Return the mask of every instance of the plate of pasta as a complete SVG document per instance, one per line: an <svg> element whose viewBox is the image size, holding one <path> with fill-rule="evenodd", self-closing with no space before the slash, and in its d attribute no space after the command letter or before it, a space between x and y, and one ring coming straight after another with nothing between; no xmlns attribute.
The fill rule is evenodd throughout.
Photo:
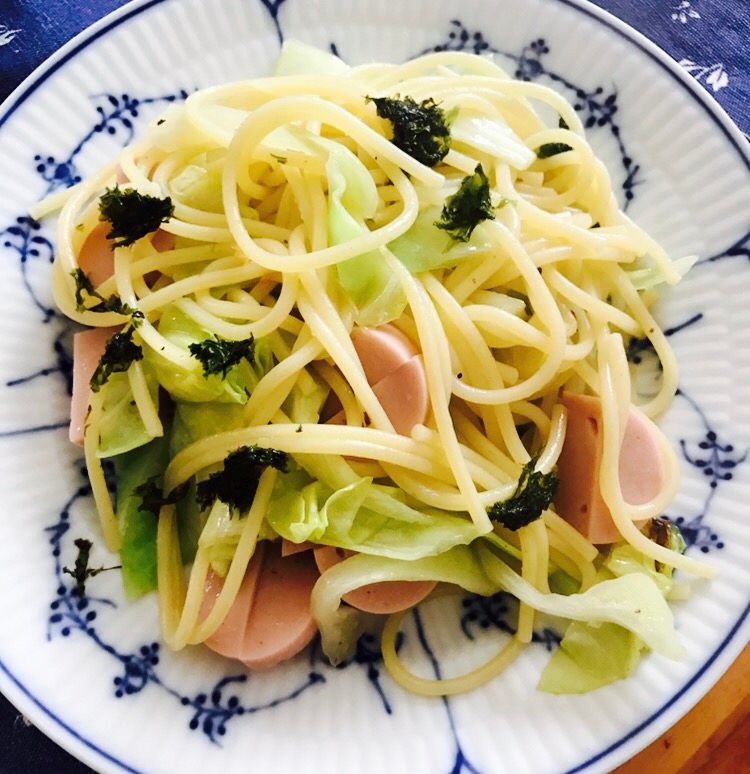
<svg viewBox="0 0 750 774"><path fill-rule="evenodd" d="M244 771L248 765L277 772L606 772L637 752L686 712L716 681L748 640L750 526L742 514L749 495L750 409L742 398L750 362L750 311L741 300L747 277L750 154L744 138L699 86L641 36L583 0L498 0L491 19L482 2L349 3L301 0L137 0L80 35L14 93L0 112L3 406L0 416L5 514L0 526L0 613L9 636L0 641L0 688L35 724L99 772Z"/></svg>

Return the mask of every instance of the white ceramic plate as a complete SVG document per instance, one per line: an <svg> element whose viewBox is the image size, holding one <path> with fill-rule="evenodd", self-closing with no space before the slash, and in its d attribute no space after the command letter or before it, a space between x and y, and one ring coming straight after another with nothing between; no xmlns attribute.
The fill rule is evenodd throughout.
<svg viewBox="0 0 750 774"><path fill-rule="evenodd" d="M144 0L128 6L78 37L18 89L0 112L0 331L0 491L4 494L0 524L0 687L32 721L74 754L102 772L274 772L547 773L608 771L667 729L709 689L748 640L750 463L746 461L750 435L750 306L745 299L750 282L750 156L744 139L702 89L644 38L592 6L570 0L379 0L372 3L314 0ZM676 611L677 629L690 654L684 664L646 657L633 678L582 697L553 697L534 690L552 640L546 630L505 675L476 693L445 701L407 697L384 675L371 643L363 643L353 663L337 671L310 653L269 674L251 674L198 648L174 656L159 646L155 599L124 604L116 572L100 575L88 585L93 598L80 610L62 567L74 560L73 538L85 535L100 543L79 454L66 441L68 346L64 321L51 309L49 286L52 228L23 220L29 204L95 169L169 102L197 87L268 72L286 35L336 50L348 61L401 60L437 46L496 53L510 71L552 86L576 103L630 213L676 255L697 252L703 259L660 309L682 367L681 391L663 424L682 456L684 482L669 515L680 520L691 549L721 570L715 583L695 583L693 597ZM460 667L495 650L505 634L504 603L472 600L459 610L455 624L444 625L427 613L407 627L405 647L422 656L427 674ZM96 548L94 566L112 560ZM449 637L460 640L446 654Z"/></svg>

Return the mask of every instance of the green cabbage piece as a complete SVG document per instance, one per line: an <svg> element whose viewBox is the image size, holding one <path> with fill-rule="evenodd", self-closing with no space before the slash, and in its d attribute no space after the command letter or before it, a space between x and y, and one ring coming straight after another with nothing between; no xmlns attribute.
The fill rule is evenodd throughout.
<svg viewBox="0 0 750 774"><path fill-rule="evenodd" d="M567 628L559 649L550 659L541 676L538 688L543 691L559 694L583 693L628 677L638 665L641 655L647 648L645 643L631 631L613 622L597 623L574 621ZM682 597L682 587L676 585L671 576L671 568L657 569L654 561L626 543L612 548L597 576L598 582L592 589L617 579L630 579L641 578L651 583L665 599Z"/></svg>
<svg viewBox="0 0 750 774"><path fill-rule="evenodd" d="M454 267L466 259L489 251L491 246L481 225L477 226L467 242L454 241L449 234L434 225L441 218L441 208L437 206L429 206L418 215L414 224L401 236L389 243L387 248L414 274L439 268Z"/></svg>
<svg viewBox="0 0 750 774"><path fill-rule="evenodd" d="M323 651L334 664L350 657L363 626L362 618L351 608L341 606L341 596L366 584L397 580L431 580L456 584L472 594L488 595L504 590L543 613L597 625L609 635L610 625L627 628L628 634L643 641L654 650L675 659L684 658L684 650L676 640L671 611L654 583L644 575L634 574L601 582L583 593L566 596L541 593L492 553L480 539L468 546L458 545L438 555L407 561L386 557L358 554L330 568L316 585L312 595L312 611L320 629ZM585 650L586 636L577 638Z"/></svg>
<svg viewBox="0 0 750 774"><path fill-rule="evenodd" d="M273 76L305 75L344 76L352 69L338 57L333 54L297 40L284 41L280 54L273 71Z"/></svg>
<svg viewBox="0 0 750 774"><path fill-rule="evenodd" d="M146 429L133 397L127 372L113 373L100 390L103 400L99 444L96 455L101 459L119 455L147 444L153 437ZM144 368L145 377L151 398L158 407L158 384L148 368Z"/></svg>
<svg viewBox="0 0 750 774"><path fill-rule="evenodd" d="M363 221L374 214L377 204L377 191L374 182L364 166L349 150L335 143L328 143L329 154L326 169L329 187L328 208L329 239L332 245L348 242L366 233L367 229ZM380 325L400 317L406 305L406 298L397 278L389 269L378 251L373 251L338 263L336 269L339 282L357 308L356 321L361 325Z"/></svg>
<svg viewBox="0 0 750 774"><path fill-rule="evenodd" d="M320 414L330 391L329 387L308 372L309 379L298 379L281 408L294 424L309 423L315 424L319 422Z"/></svg>
<svg viewBox="0 0 750 774"><path fill-rule="evenodd" d="M455 118L451 126L451 137L454 143L460 143L504 161L513 168L522 170L527 168L536 161L536 154L506 125L497 120L479 116L472 116L463 111Z"/></svg>
<svg viewBox="0 0 750 774"><path fill-rule="evenodd" d="M176 402L170 441L170 452L172 457L190 444L210 435L239 428L244 425L243 406L235 404L180 402ZM198 541L206 523L208 512L201 509L196 500L196 481L192 479L185 497L177 505L177 520L179 540L183 562L188 563L194 559L198 545Z"/></svg>
<svg viewBox="0 0 750 774"><path fill-rule="evenodd" d="M442 553L455 545L468 544L477 536L477 531L470 519L434 509L422 511L411 508L398 488L373 484L371 478L360 478L342 487L334 489L312 477L295 464L290 472L278 476L266 517L274 532L297 544L309 540L318 543L396 559L411 560Z"/></svg>
<svg viewBox="0 0 750 774"><path fill-rule="evenodd" d="M636 260L631 266L625 269L626 273L636 290L641 291L653 290L666 281L659 267L647 256ZM681 257L672 261L672 266L682 279L698 260L698 255L690 255Z"/></svg>
<svg viewBox="0 0 750 774"><path fill-rule="evenodd" d="M642 573L652 580L666 599L670 599L675 583L672 578L671 568L665 567L661 570L657 570L654 561L627 543L613 548L604 563L603 568L614 576L619 577L635 573Z"/></svg>
<svg viewBox="0 0 750 774"><path fill-rule="evenodd" d="M236 403L198 403L186 401L176 401L170 437L170 456L172 457L188 445L210 435L237 429L245 425L243 406ZM197 549L198 540L205 525L208 513L201 510L196 500L196 483L193 479L190 484L186 495L177 505L177 520L180 545L183 562L188 563L193 560ZM270 344L266 338L257 339L252 366L246 369L246 382L251 391L257 383L274 365Z"/></svg>
<svg viewBox="0 0 750 774"><path fill-rule="evenodd" d="M542 691L555 694L578 694L587 692L627 677L636 669L645 646L639 638L627 629L612 623L593 624L573 621L568 627L559 649L552 655L541 676L537 688Z"/></svg>
<svg viewBox="0 0 750 774"><path fill-rule="evenodd" d="M222 172L220 168L209 170L194 164L189 164L174 178L169 183L170 190L180 202L190 207L205 211L217 213L223 212L222 186Z"/></svg>
<svg viewBox="0 0 750 774"><path fill-rule="evenodd" d="M158 517L151 512L139 510L142 500L141 496L135 493L136 488L155 476L157 485L162 485L162 476L169 460L169 445L166 436L155 439L142 448L125 453L114 458L116 478L116 512L122 543L120 552L123 583L126 596L131 599L137 598L157 588L157 551L156 542Z"/></svg>
<svg viewBox="0 0 750 774"><path fill-rule="evenodd" d="M201 364L194 358L194 366L188 369L178 366L150 347L144 347L144 357L153 370L159 383L176 400L202 403L215 402L245 404L249 394L257 383L261 360L266 354L257 355L259 341L256 345L255 361L251 366L246 360L231 368L224 378L216 373L205 377ZM200 343L213 335L201 327L174 305L169 305L165 309L158 326L159 332L173 344L188 352L190 344Z"/></svg>
<svg viewBox="0 0 750 774"><path fill-rule="evenodd" d="M480 552L484 568L489 578L501 588L540 612L557 617L590 623L612 623L630 630L655 652L676 660L682 660L686 654L676 637L672 613L659 588L647 574L633 573L600 581L584 592L565 596L557 594L543 594L522 578L485 547L481 547Z"/></svg>

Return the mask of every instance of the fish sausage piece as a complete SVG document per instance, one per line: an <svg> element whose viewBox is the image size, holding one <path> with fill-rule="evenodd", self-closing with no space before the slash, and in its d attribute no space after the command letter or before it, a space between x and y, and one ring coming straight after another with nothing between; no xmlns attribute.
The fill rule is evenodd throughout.
<svg viewBox="0 0 750 774"><path fill-rule="evenodd" d="M396 327L390 324L386 324L377 328L361 327L356 327L352 330L351 337L353 344L362 364L369 385L375 385L395 371L420 352L412 341Z"/></svg>
<svg viewBox="0 0 750 774"><path fill-rule="evenodd" d="M293 657L308 645L318 630L311 611L311 596L313 588L319 577L319 572L311 552L301 552L289 557L281 557L278 546L272 545L267 550L239 658L251 669L268 669L283 661Z"/></svg>
<svg viewBox="0 0 750 774"><path fill-rule="evenodd" d="M289 557L281 557L279 545L261 541L257 547L236 597L224 621L219 628L204 644L222 655L240 660L252 669L268 669L300 652L311 640L317 630L311 611L310 599L313 587L319 576L312 554L306 551ZM206 583L200 618L206 618L222 589L222 580L210 570Z"/></svg>
<svg viewBox="0 0 750 774"><path fill-rule="evenodd" d="M114 252L112 242L106 236L110 229L110 225L103 221L91 231L84 242L78 257L78 264L87 276L95 288L99 286L114 274ZM159 252L164 252L174 249L175 243L175 236L159 228L151 238L152 245Z"/></svg>
<svg viewBox="0 0 750 774"><path fill-rule="evenodd" d="M415 425L422 424L426 421L429 409L429 398L425 370L421 356L417 355L374 385L372 389L392 423L397 433L408 436Z"/></svg>
<svg viewBox="0 0 750 774"><path fill-rule="evenodd" d="M104 352L107 340L120 329L111 326L110 328L95 328L74 334L73 341L73 384L71 404L71 419L69 431L70 441L81 446L84 442L84 429L89 397L90 388L89 383Z"/></svg>
<svg viewBox="0 0 750 774"><path fill-rule="evenodd" d="M290 556L304 551L311 550L315 547L314 543L307 541L300 543L295 543L282 537L281 546L281 556L284 557Z"/></svg>
<svg viewBox="0 0 750 774"><path fill-rule="evenodd" d="M258 545L246 572L237 595L224 620L215 633L204 642L208 647L221 655L232 658L239 658L240 648L255 599L259 575L263 564L264 544L262 540ZM206 579L199 620L203 620L212 609L223 587L223 581L210 567Z"/></svg>
<svg viewBox="0 0 750 774"><path fill-rule="evenodd" d="M425 599L437 585L435 581L385 581L363 586L345 595L342 599L352 606L365 612L380 614L390 614L411 608ZM354 553L346 550L329 546L319 546L314 550L315 560L321 573Z"/></svg>
<svg viewBox="0 0 750 774"><path fill-rule="evenodd" d="M352 332L351 337L368 381L398 434L409 435L414 426L425 422L429 411L429 398L426 376L423 361L414 343L394 326L389 324L374 328L357 327ZM332 424L345 424L345 412L339 411L326 422Z"/></svg>
<svg viewBox="0 0 750 774"><path fill-rule="evenodd" d="M158 229L151 238L151 243L156 250L161 253L170 251L174 249L176 241L175 235L168 232L162 229Z"/></svg>
<svg viewBox="0 0 750 774"><path fill-rule="evenodd" d="M97 225L89 234L83 244L78 259L78 265L88 277L94 288L98 287L114 274L114 253L111 240L106 237L111 227L108 223L102 222Z"/></svg>
<svg viewBox="0 0 750 774"><path fill-rule="evenodd" d="M565 393L560 400L569 412L565 442L558 462L559 488L554 501L557 512L594 544L608 544L623 540L601 495L598 476L601 462L603 444L601 403L599 398ZM633 505L643 504L654 498L663 488L665 477L664 463L649 424L644 415L634 407L630 408L619 458L619 479L623 500ZM635 522L639 529L645 522Z"/></svg>

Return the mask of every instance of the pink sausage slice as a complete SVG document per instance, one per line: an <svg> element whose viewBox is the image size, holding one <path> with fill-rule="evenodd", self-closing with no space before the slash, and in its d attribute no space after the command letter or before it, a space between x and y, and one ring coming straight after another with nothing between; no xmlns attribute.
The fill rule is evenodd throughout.
<svg viewBox="0 0 750 774"><path fill-rule="evenodd" d="M425 422L429 411L429 397L423 361L412 341L392 325L385 325L378 328L355 328L352 332L352 340L363 367L367 379L383 408L399 434L409 435L414 426ZM340 411L327 421L331 424L345 424L345 413Z"/></svg>
<svg viewBox="0 0 750 774"><path fill-rule="evenodd" d="M306 541L301 543L295 543L282 537L281 546L281 556L284 557L291 556L298 553L313 549L316 545L310 541Z"/></svg>
<svg viewBox="0 0 750 774"><path fill-rule="evenodd" d="M429 407L428 391L424 367L421 356L416 355L373 386L373 390L398 434L409 435L415 425L424 423L427 418Z"/></svg>
<svg viewBox="0 0 750 774"><path fill-rule="evenodd" d="M360 587L342 597L347 603L362 611L378 614L390 614L410 608L422 601L430 594L437 584L432 581L386 581ZM353 554L353 552L329 546L318 546L314 552L315 560L321 573Z"/></svg>
<svg viewBox="0 0 750 774"><path fill-rule="evenodd" d="M278 546L261 541L251 561L236 598L225 620L216 632L205 641L207 646L222 655L240 660L252 669L268 669L300 652L311 640L317 629L311 613L310 596L319 574L311 553L304 552L288 557L282 557ZM210 572L206 584L200 618L205 618L211 609L222 587L222 581Z"/></svg>
<svg viewBox="0 0 750 774"><path fill-rule="evenodd" d="M375 385L401 367L419 352L413 342L393 325L386 324L377 328L356 327L352 330L351 338L361 362L369 384Z"/></svg>
<svg viewBox="0 0 750 774"><path fill-rule="evenodd" d="M84 442L84 429L89 397L89 383L104 352L106 343L111 336L120 329L113 328L96 328L77 333L73 336L73 386L71 404L71 419L69 431L70 441L82 446Z"/></svg>
<svg viewBox="0 0 750 774"><path fill-rule="evenodd" d="M151 238L151 243L158 253L174 250L176 241L175 235L168 232L162 229L158 229Z"/></svg>
<svg viewBox="0 0 750 774"><path fill-rule="evenodd" d="M107 223L99 223L90 233L84 242L78 257L78 265L88 277L95 288L99 286L114 274L114 254L111 241L106 236L111 226Z"/></svg>
<svg viewBox="0 0 750 774"><path fill-rule="evenodd" d="M603 437L601 433L602 417L600 400L595 397L570 394L562 394L561 401L568 411L568 423L566 437L558 463L559 489L554 501L558 513L595 545L619 542L622 538L600 493L598 475L601 462ZM631 406L620 452L619 475L622 496L626 502L635 505L643 504L654 498L662 489L665 477L664 464L658 447L645 416L637 409ZM638 527L644 522L635 522Z"/></svg>
<svg viewBox="0 0 750 774"><path fill-rule="evenodd" d="M114 253L112 243L106 236L110 229L109 223L99 223L90 233L84 242L78 257L78 264L87 276L95 288L99 286L114 274ZM175 236L159 228L151 238L152 245L159 252L164 252L174 249L175 243Z"/></svg>
<svg viewBox="0 0 750 774"><path fill-rule="evenodd" d="M262 558L265 548L263 542L260 542L246 572L237 595L228 613L218 630L206 640L206 645L217 653L232 658L238 658L239 646L243 639L253 604L255 600L259 574L263 564ZM199 617L202 621L212 609L223 587L223 580L209 568Z"/></svg>
<svg viewBox="0 0 750 774"><path fill-rule="evenodd" d="M289 557L281 557L277 547L273 546L267 551L263 568L259 578L254 602L248 622L239 658L251 669L267 669L296 655L311 641L317 630L311 611L311 594L319 574L311 552L301 552Z"/></svg>

